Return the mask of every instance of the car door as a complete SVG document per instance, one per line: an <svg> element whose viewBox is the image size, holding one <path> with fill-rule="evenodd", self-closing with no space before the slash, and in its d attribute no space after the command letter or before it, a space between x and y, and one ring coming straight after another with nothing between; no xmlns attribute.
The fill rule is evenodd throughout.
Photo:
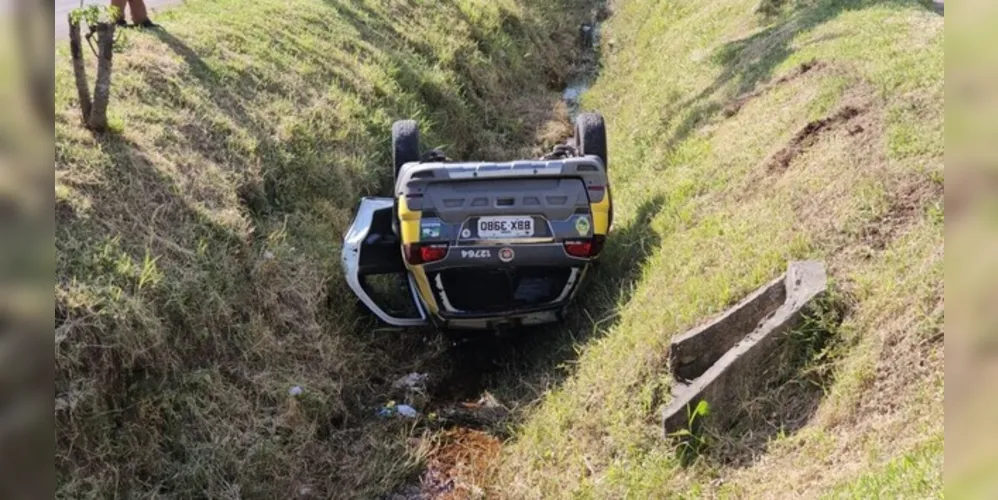
<svg viewBox="0 0 998 500"><path fill-rule="evenodd" d="M426 313L416 291L415 283L407 271L402 256L400 239L393 229L392 224L394 213L393 198L365 197L361 201L357 214L344 239L342 262L346 280L350 288L364 305L383 321L394 326L407 327L427 325Z"/></svg>

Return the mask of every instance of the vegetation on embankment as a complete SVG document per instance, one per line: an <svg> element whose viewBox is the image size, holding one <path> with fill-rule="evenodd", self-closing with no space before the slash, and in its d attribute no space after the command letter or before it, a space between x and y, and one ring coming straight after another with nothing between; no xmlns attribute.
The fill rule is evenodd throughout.
<svg viewBox="0 0 998 500"><path fill-rule="evenodd" d="M582 105L606 115L618 230L644 238L610 237L606 251L610 271L596 275L594 282L613 282L621 266L636 265L626 291L597 285L578 312L592 323L574 332L582 345L569 377L535 403L499 458L489 487L498 496L513 498L645 498L730 496L746 498L831 495L941 496L943 409L943 19L917 1L833 0L765 1L774 8L768 18L757 12L758 0L680 1L618 0L602 40L602 71ZM793 376L759 389L735 428L708 433L711 442L691 467L683 467L659 426L659 409L670 401L666 348L671 337L717 313L785 270L789 259L825 260L842 320L826 325L823 346L800 339L811 351Z"/></svg>
<svg viewBox="0 0 998 500"><path fill-rule="evenodd" d="M374 406L385 402L391 374L410 369L419 338L371 335L372 320L357 313L338 266L341 238L360 196L383 193L390 179L390 124L398 118L418 118L426 145L443 147L450 156L488 159L521 154L543 129L575 49L577 25L572 1L470 0L407 2L381 0L193 0L156 18L163 30L126 33L115 55L109 133L95 137L81 126L66 50L56 54L56 392L58 497L161 495L172 497L266 498L370 496L393 488L411 474L420 450L406 441L407 426L373 419ZM296 399L287 394L294 385L304 390Z"/></svg>

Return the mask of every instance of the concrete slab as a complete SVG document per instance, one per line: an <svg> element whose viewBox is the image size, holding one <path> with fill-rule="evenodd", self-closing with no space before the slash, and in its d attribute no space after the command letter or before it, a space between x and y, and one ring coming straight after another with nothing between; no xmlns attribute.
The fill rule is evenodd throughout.
<svg viewBox="0 0 998 500"><path fill-rule="evenodd" d="M692 380L700 376L721 358L724 354L745 337L746 333L755 329L762 321L784 303L786 297L785 274L765 285L708 323L693 329L674 339L671 343L669 353L670 366L676 379L684 382Z"/></svg>
<svg viewBox="0 0 998 500"><path fill-rule="evenodd" d="M823 263L814 261L797 261L791 263L783 276L762 287L714 321L676 338L670 348L670 360L676 360L672 366L677 382L673 390L673 400L663 412L663 426L667 435L688 427L688 413L701 401L707 401L711 409L710 423L720 428L728 427L741 402L740 396L747 389L763 387L765 375L771 371L764 363L787 337L787 333L800 326L809 307L827 292L827 279ZM686 384L680 374L696 377Z"/></svg>

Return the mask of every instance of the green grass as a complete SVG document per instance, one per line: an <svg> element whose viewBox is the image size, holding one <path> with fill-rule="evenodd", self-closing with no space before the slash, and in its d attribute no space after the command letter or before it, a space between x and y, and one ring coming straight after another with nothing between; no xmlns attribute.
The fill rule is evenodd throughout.
<svg viewBox="0 0 998 500"><path fill-rule="evenodd" d="M927 492L937 491L942 481L942 469L943 445L941 435L938 439L892 460L883 466L869 471L854 481L835 488L828 496L832 498L918 498L925 497Z"/></svg>
<svg viewBox="0 0 998 500"><path fill-rule="evenodd" d="M604 280L626 271L635 277L626 296L598 287L579 307L580 318L612 318L589 326L593 331L577 342L578 356L563 382L551 385L525 412L522 424L507 444L491 486L496 495L512 498L652 498L714 495L743 497L813 495L835 491L843 482L857 494L918 475L905 491L917 497L941 496L941 446L922 446L924 440L942 440L942 313L943 42L942 19L917 2L820 0L787 3L778 15L766 19L752 15L756 2L731 0L716 2L618 2L607 29L601 75L582 103L608 117L612 179L623 237L610 238ZM715 314L783 271L789 259L824 259L846 315L832 333L835 341L786 384L762 391L752 407L766 412L731 431L721 432L696 465L683 468L658 425L658 412L668 401L667 346L671 337ZM807 123L830 115L848 104L863 110L858 117L820 133L783 169L772 169L769 159ZM629 258L629 235L638 230L658 241L641 259ZM769 88L764 86L813 59L822 66ZM635 222L636 212L652 199L664 200L646 222ZM810 369L824 373L819 387L797 396L796 386L813 378ZM729 102L757 91L733 117L721 112Z"/></svg>
<svg viewBox="0 0 998 500"><path fill-rule="evenodd" d="M479 383L515 411L497 426L509 438L492 467L469 475L463 490L510 498L623 498L860 495L897 489L916 497L941 496L943 277L943 21L919 2L821 0L786 2L767 18L753 14L757 1L619 1L604 28L601 74L582 103L607 117L617 222L598 271L565 327L534 329L525 345ZM394 376L438 369L421 337L381 333L369 316L357 314L338 265L339 240L359 197L387 188L389 127L394 118L419 118L426 142L458 157L495 158L531 153L560 129L553 90L565 79L583 2L314 0L198 1L159 16L166 33L130 33L116 58L111 114L117 132L97 138L80 128L65 51L58 52L56 139L56 384L59 496L76 497L98 494L283 498L308 490L319 496L376 496L414 478L433 438L422 426L373 418ZM736 429L713 432L695 464L684 466L662 436L658 413L671 397L666 350L671 337L717 313L785 270L788 259L824 259L844 317L821 330L832 337L821 349L802 336L808 359L748 404ZM807 123L833 115L845 105L861 109L859 116L821 131L780 168L772 160ZM821 65L779 84L772 83L815 59ZM742 97L745 105L729 116L725 107ZM286 396L294 384L304 388L302 398Z"/></svg>
<svg viewBox="0 0 998 500"><path fill-rule="evenodd" d="M375 419L374 409L386 401L392 377L412 369L428 348L417 338L373 332L371 318L358 314L339 267L340 242L360 196L382 194L390 181L390 127L393 119L418 118L426 146L444 146L449 156L487 159L525 154L554 112L557 95L548 88L565 78L575 39L574 3L460 0L439 3L368 0L195 0L157 16L163 31L127 31L115 53L110 133L96 137L81 127L66 46L56 53L56 382L59 497L137 495L290 498L307 489L317 495L373 496L390 490L413 475L424 450L408 441L412 426ZM288 388L297 385L305 389L302 398L288 398Z"/></svg>

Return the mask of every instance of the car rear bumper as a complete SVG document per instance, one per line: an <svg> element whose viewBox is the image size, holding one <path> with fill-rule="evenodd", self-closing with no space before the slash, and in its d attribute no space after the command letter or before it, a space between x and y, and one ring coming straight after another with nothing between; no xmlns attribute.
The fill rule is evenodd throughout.
<svg viewBox="0 0 998 500"><path fill-rule="evenodd" d="M589 266L559 267L544 266L530 269L480 269L458 268L427 274L433 301L438 307L432 316L435 323L446 327L476 329L491 329L552 323L561 321L563 312L577 293ZM501 289L489 289L502 287L504 277L510 285Z"/></svg>
<svg viewBox="0 0 998 500"><path fill-rule="evenodd" d="M431 273L461 267L473 267L477 268L523 266L568 267L581 266L589 262L590 258L575 257L568 254L563 243L552 242L548 243L514 243L510 244L496 243L485 243L465 245L453 245L448 248L447 255L441 260L422 265L426 272Z"/></svg>
<svg viewBox="0 0 998 500"><path fill-rule="evenodd" d="M459 329L490 330L547 324L561 322L566 304L560 304L555 306L548 306L536 308L529 310L522 310L500 313L481 314L461 313L441 313L431 317L433 322L440 327Z"/></svg>

